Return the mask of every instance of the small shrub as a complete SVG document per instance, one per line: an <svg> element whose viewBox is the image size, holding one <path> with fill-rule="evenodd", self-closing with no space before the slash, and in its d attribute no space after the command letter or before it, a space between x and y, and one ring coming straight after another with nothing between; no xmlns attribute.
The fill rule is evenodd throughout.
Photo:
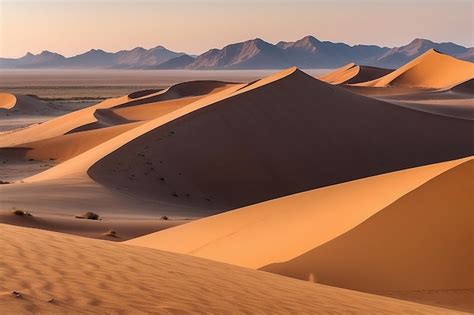
<svg viewBox="0 0 474 315"><path fill-rule="evenodd" d="M13 210L13 214L15 215L22 216L30 216L32 215L28 212L23 210L18 209L14 209L16 210Z"/></svg>
<svg viewBox="0 0 474 315"><path fill-rule="evenodd" d="M0 184L10 184L10 182L8 181L4 181L0 180Z"/></svg>
<svg viewBox="0 0 474 315"><path fill-rule="evenodd" d="M75 218L85 219L94 220L99 220L99 215L95 213L91 212L87 212L81 216L75 216Z"/></svg>
<svg viewBox="0 0 474 315"><path fill-rule="evenodd" d="M169 220L169 219L167 216L163 216L159 219L164 220Z"/></svg>

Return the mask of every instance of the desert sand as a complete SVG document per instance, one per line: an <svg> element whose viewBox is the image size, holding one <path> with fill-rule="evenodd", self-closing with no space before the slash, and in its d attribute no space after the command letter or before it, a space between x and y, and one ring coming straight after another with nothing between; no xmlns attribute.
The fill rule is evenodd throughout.
<svg viewBox="0 0 474 315"><path fill-rule="evenodd" d="M67 178L90 178L103 186L152 199L207 209L215 212L239 207L310 189L397 170L471 155L470 138L471 123L464 120L421 112L349 93L341 88L323 83L293 68L247 86L234 85L129 130L44 172L24 180L28 183L63 180ZM400 142L412 151L411 155L386 154L396 148ZM404 121L404 128L398 128L398 121ZM219 161L210 168L209 161ZM317 122L306 119L313 116Z"/></svg>
<svg viewBox="0 0 474 315"><path fill-rule="evenodd" d="M294 67L250 83L231 83L215 81L193 81L180 83L165 89L148 89L117 97L63 115L52 105L50 121L0 133L0 222L0 247L4 249L6 260L0 264L12 276L0 283L0 307L20 312L148 312L152 311L282 313L294 312L427 313L474 310L473 247L473 120L472 63L460 61L432 50L394 71L350 64L318 80ZM3 115L10 115L28 97L9 93L0 96ZM100 214L100 220L76 219L87 210ZM444 308L440 309L387 298L392 297ZM14 209L29 212L32 216L13 214ZM30 114L40 117L36 104ZM21 292L22 298L14 298L11 291ZM43 264L34 264L40 254ZM70 236L41 230L75 234Z"/></svg>
<svg viewBox="0 0 474 315"><path fill-rule="evenodd" d="M310 313L321 312L344 313L350 312L377 313L450 314L448 310L372 295L325 286L194 257L138 247L38 230L0 224L0 247L2 251L2 262L0 267L4 276L0 284L0 310L17 314L28 313L115 313L119 312L136 313L162 312L169 313L193 312L222 313Z"/></svg>

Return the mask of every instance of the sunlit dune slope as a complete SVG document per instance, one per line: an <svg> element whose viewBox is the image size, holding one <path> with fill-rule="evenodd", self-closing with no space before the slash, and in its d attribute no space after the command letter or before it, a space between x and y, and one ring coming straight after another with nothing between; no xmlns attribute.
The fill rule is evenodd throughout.
<svg viewBox="0 0 474 315"><path fill-rule="evenodd" d="M195 312L218 313L323 313L328 312L442 314L447 314L451 311L373 295L319 285L262 272L178 254L51 232L0 224L0 246L2 254L1 274L9 275L0 281L0 312L20 314L43 313L157 313ZM19 292L23 297L14 298L12 291Z"/></svg>
<svg viewBox="0 0 474 315"><path fill-rule="evenodd" d="M474 289L474 275L471 270L474 263L474 244L472 232L474 227L474 187L473 183L474 173L474 160L471 159L435 177L423 185L411 191L375 214L366 221L338 237L288 261L265 266L261 269L306 280L312 274L316 282L331 285L365 291L449 290L456 289Z"/></svg>
<svg viewBox="0 0 474 315"><path fill-rule="evenodd" d="M357 84L360 86L375 87L399 87L422 88L442 89L448 87L458 84L470 79L474 78L474 63L467 61L463 61L447 55L438 52L431 48L430 50L396 70L378 79Z"/></svg>

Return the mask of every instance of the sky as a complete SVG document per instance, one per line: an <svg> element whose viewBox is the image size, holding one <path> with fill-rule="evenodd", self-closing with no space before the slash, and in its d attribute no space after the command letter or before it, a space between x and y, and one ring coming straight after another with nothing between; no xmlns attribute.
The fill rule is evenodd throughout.
<svg viewBox="0 0 474 315"><path fill-rule="evenodd" d="M221 48L227 44L259 37L273 44L281 40L293 41L310 34L319 39L352 44L372 44L391 47L405 45L415 38L426 38L438 42L450 41L469 47L473 47L474 0L307 0L157 0L153 1L113 0L0 0L0 57L22 57L26 52L39 53L44 50L56 52L69 57L94 48L112 52L137 47L149 48L161 45L175 51L182 51L193 54L199 54L213 48Z"/></svg>

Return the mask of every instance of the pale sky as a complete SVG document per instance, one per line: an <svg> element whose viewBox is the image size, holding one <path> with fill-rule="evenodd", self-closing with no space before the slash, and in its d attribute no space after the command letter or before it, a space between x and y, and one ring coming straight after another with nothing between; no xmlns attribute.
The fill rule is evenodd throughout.
<svg viewBox="0 0 474 315"><path fill-rule="evenodd" d="M292 41L307 35L313 35L319 39L352 44L374 44L390 47L404 45L416 38L425 38L440 42L450 41L469 47L473 46L474 0L313 0L166 0L160 1L104 0L100 1L78 0L49 1L45 0L0 0L0 57L21 57L27 52L37 53L47 50L70 56L84 52L92 48L98 48L113 52L123 49L130 49L138 46L149 48L162 45L172 50L198 54L212 48L221 48L227 44L259 37L271 43L281 40Z"/></svg>

